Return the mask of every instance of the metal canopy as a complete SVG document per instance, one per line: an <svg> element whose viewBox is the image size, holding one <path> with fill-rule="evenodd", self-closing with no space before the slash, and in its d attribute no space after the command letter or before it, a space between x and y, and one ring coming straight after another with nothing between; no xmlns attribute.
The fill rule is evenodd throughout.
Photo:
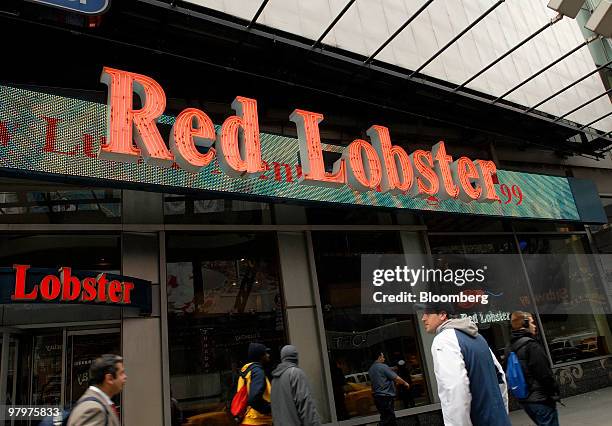
<svg viewBox="0 0 612 426"><path fill-rule="evenodd" d="M552 99L560 94L573 87L590 76L612 64L612 59L606 63L600 66L586 74L570 84L561 89L539 102L535 105L526 110L525 113L528 113Z"/></svg>
<svg viewBox="0 0 612 426"><path fill-rule="evenodd" d="M587 101L573 109L558 117L553 121L555 122L560 121L560 120L573 113L593 102L598 99L612 92L612 88L607 90L603 93ZM602 117L602 119L604 118L606 117ZM595 122L599 120L594 121Z"/></svg>
<svg viewBox="0 0 612 426"><path fill-rule="evenodd" d="M452 45L475 26L494 10L506 0L498 0L497 2L481 15L474 21L458 34L426 61L409 75L408 78L411 78L417 74L433 61L436 58Z"/></svg>
<svg viewBox="0 0 612 426"><path fill-rule="evenodd" d="M374 73L392 78L406 79L432 93L447 93L442 99L448 104L457 106L475 101L472 106L496 104L496 110L489 110L489 113L497 110L501 113L516 114L523 114L531 120L527 126L546 126L554 123L556 127L551 127L551 138L558 141L560 149L571 150L570 146L578 147L576 152L581 152L578 144L569 140L574 135L589 135L612 146L610 134L563 120L570 112L557 119L533 110L539 106L609 65L610 62L601 66L545 99L535 106L530 108L515 105L500 98L492 102L490 95L461 89L476 77L470 79L457 88L449 86L448 82L416 77L413 72L384 64L372 64L373 58L393 40L401 30L388 39L368 58L361 59L337 49L316 49L350 7L354 4L356 0L348 0L341 12L336 16L317 40L311 44L289 35L265 28L252 28L269 1L262 0L257 12L249 24L239 23L232 17L223 17L195 6L191 7L182 2L178 6L157 0L134 0L123 4L138 3L154 6L157 12L152 7L144 8L136 5L131 16L154 16L163 13L166 18L173 15L173 20L196 19L215 25L229 34L233 31L242 31L248 34L252 41L259 40L257 44L266 45L267 41L280 42L291 48L315 51L322 56L320 63L326 61L336 64L341 60L348 66L362 67L363 72ZM142 47L158 53L164 53L229 69L228 65L200 58L193 54L189 56L177 54L169 50L163 52L157 47L152 48L141 42ZM82 32L84 36L103 39L126 45L130 43L126 41L112 40L115 36L101 32L94 34ZM461 33L454 37L449 46L455 42L493 9L504 1L499 1ZM186 26L185 30L189 28L195 33L212 33L208 30L194 29L192 20L191 27ZM443 52L446 46L418 69L422 69ZM296 83L283 77L277 81L296 86ZM554 23L554 19L535 33L539 33ZM405 29L410 23L408 18L400 28ZM238 72L247 71L229 67ZM236 35L229 35L229 40ZM150 45L155 40L148 40ZM320 90L313 86L312 90Z"/></svg>
<svg viewBox="0 0 612 426"><path fill-rule="evenodd" d="M324 31L318 39L312 44L311 48L316 48L342 17L355 2L357 0L349 0L339 14L334 18L330 24Z"/></svg>
<svg viewBox="0 0 612 426"><path fill-rule="evenodd" d="M250 22L247 26L248 29L252 28L268 3L270 1L268 0L263 0L260 6Z"/></svg>
<svg viewBox="0 0 612 426"><path fill-rule="evenodd" d="M380 47L375 50L364 62L364 64L368 64L393 40L415 19L435 0L429 0L425 3L396 30L386 41L382 43Z"/></svg>
<svg viewBox="0 0 612 426"><path fill-rule="evenodd" d="M521 82L510 89L492 101L493 104L498 102L505 97L516 90L543 73L544 72L571 55L593 41L600 37L593 37L580 44L571 50L552 62Z"/></svg>
<svg viewBox="0 0 612 426"><path fill-rule="evenodd" d="M477 78L485 72L528 42L563 18L563 15L559 14L539 29L523 40L517 44L512 48L506 52L501 56L493 61L481 70L468 79L463 83L454 89L453 91L461 90L468 84Z"/></svg>
<svg viewBox="0 0 612 426"><path fill-rule="evenodd" d="M610 111L602 116L586 124L581 126L580 129L583 129L590 126L595 123L611 115L612 115L612 111Z"/></svg>

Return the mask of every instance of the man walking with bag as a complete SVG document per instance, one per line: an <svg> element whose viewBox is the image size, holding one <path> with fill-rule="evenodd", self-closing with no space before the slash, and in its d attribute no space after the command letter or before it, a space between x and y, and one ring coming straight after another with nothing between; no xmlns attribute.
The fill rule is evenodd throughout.
<svg viewBox="0 0 612 426"><path fill-rule="evenodd" d="M90 386L77 402L68 419L68 426L120 426L120 421L117 410L111 398L121 392L126 381L127 377L123 365L123 359L117 355L109 355L107 354L95 359L90 368L89 373Z"/></svg>
<svg viewBox="0 0 612 426"><path fill-rule="evenodd" d="M515 353L519 361L527 388L526 397L518 398L521 406L532 420L539 426L558 426L559 424L556 402L560 400L559 395L559 388L556 382L545 351L541 344L534 338L537 329L532 314L525 312L517 311L512 313L511 318L512 336L510 345L505 349L507 361L511 352Z"/></svg>
<svg viewBox="0 0 612 426"><path fill-rule="evenodd" d="M298 353L296 347L292 345L286 345L280 350L281 362L272 373L272 381L271 404L274 425L311 426L320 426L321 422L313 399L305 373L298 366Z"/></svg>

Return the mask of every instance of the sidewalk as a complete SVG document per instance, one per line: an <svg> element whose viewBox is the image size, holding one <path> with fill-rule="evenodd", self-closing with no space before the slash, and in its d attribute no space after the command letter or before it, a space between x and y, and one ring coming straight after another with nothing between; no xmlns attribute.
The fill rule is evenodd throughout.
<svg viewBox="0 0 612 426"><path fill-rule="evenodd" d="M575 425L586 426L599 426L612 424L612 386L606 388L564 399L563 401L566 407L558 405L560 425L565 426ZM518 410L510 413L510 418L513 426L532 426L533 424L523 410Z"/></svg>

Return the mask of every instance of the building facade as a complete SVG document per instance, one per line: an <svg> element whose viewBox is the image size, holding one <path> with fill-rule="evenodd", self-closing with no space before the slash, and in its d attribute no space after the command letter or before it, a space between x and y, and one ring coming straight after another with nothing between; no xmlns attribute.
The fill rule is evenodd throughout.
<svg viewBox="0 0 612 426"><path fill-rule="evenodd" d="M537 30L538 23L526 18L527 27L495 32L495 23L522 21L515 16L548 16L544 5L486 13L495 1L456 11L467 20L452 22L462 28L482 16L489 33L468 32L481 62L470 56L470 44L409 76L459 31L452 25L445 34L440 10L427 12L427 1L397 17L388 4L408 8L408 2L351 2L295 13L273 9L274 0L231 10L232 3L135 1L115 2L101 15L85 15L37 4L10 1L2 7L0 31L7 43L0 75L0 265L2 277L0 392L7 404L71 406L87 386L89 365L98 353L121 353L129 380L118 402L124 425L230 425L227 408L249 342L258 341L272 348L274 362L283 344L295 344L325 424L359 425L377 422L367 374L375 350L381 348L412 384L412 392L398 395L395 408L403 424L442 424L430 351L431 340L415 313L362 315L362 255L459 256L505 256L503 269L520 281L535 303L530 303L564 397L612 385L611 276L612 163L609 116L589 125L612 110L608 94L560 119L563 115L609 89L609 71L605 66L543 108L528 109L605 63L584 49L563 72L530 82L506 100L498 97L583 41L577 22L562 18L566 37L548 45L538 64L513 59L515 70L502 66L464 91L455 88L508 49L487 51L485 40L514 45ZM510 338L508 311L499 308L476 315L481 334L500 358ZM387 128L391 143L412 155L406 165L399 162L397 186L407 183L410 166L415 194L375 177L391 168L373 140L382 138ZM595 296L603 305L587 300L579 313L550 314L544 307L547 293ZM453 183L445 180L439 146L455 159L466 158L465 173L455 173L456 197L443 196ZM225 128L228 141L253 138L259 145L246 141L233 157L218 136L214 160L209 145ZM566 260L575 266L542 269L529 264L532 254ZM372 43L372 27L353 20L380 19L381 13L391 25ZM409 22L387 52L374 60L373 53L402 23ZM238 161L245 152L261 152L263 168L250 170ZM136 125L133 111L156 111L154 128ZM318 39L344 8L348 26L328 29L334 40ZM312 182L346 176L332 185L303 184L309 174ZM421 6L428 22L407 21ZM186 109L203 111L211 126L201 115L183 116ZM433 32L437 37L431 51L423 51ZM609 38L589 42L600 43L604 57ZM492 186L491 200L486 200L487 175ZM131 123L116 121L122 110ZM177 160L163 163L166 150ZM309 154L319 139L319 156ZM181 122L190 136L181 138Z"/></svg>

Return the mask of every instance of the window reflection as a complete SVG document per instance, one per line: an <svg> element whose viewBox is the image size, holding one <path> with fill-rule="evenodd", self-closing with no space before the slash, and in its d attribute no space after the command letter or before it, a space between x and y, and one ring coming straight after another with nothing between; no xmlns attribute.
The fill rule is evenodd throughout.
<svg viewBox="0 0 612 426"><path fill-rule="evenodd" d="M169 234L167 245L167 279L170 362L170 383L175 415L185 423L196 424L235 425L227 411L235 390L239 370L245 362L249 342L260 342L271 348L273 356L278 354L285 342L284 323L274 234L269 233L219 233L193 235Z"/></svg>
<svg viewBox="0 0 612 426"><path fill-rule="evenodd" d="M316 266L331 369L331 378L337 415L339 420L376 413L368 370L374 360L375 351L383 349L388 365L397 371L400 376L412 384L410 392L402 392L399 388L395 404L395 410L427 404L429 400L423 372L423 363L416 332L416 315L360 315L360 276L361 254L397 254L403 252L398 232L314 232L313 238Z"/></svg>
<svg viewBox="0 0 612 426"><path fill-rule="evenodd" d="M212 199L204 196L186 195L164 194L164 219L166 223L187 223L218 224L271 224L271 211L270 204L264 203L238 200L222 199Z"/></svg>
<svg viewBox="0 0 612 426"><path fill-rule="evenodd" d="M429 235L429 242L432 254L454 254L477 255L517 254L517 250L512 235L504 236L486 236L470 235L462 236L440 235ZM510 343L510 323L507 319L493 322L478 323L479 333L484 337L494 353L501 360L506 346ZM516 271L523 271L522 267L516 257L508 256L508 262L515 262L505 266ZM527 291L526 285L521 279L515 289ZM489 272L495 282L495 268L489 267Z"/></svg>
<svg viewBox="0 0 612 426"><path fill-rule="evenodd" d="M532 267L530 262L526 262L531 281L537 286L547 282L556 289L564 289L570 294L586 294L593 291L602 292L600 278L592 257L587 255L590 251L587 236L582 234L563 236L518 236L522 252L526 254L555 254L556 265L549 265L546 271ZM612 353L612 334L606 316L597 312L596 307L592 306L593 314L568 314L562 315L542 314L541 319L552 359L554 364L574 361ZM580 271L571 274L566 271Z"/></svg>
<svg viewBox="0 0 612 426"><path fill-rule="evenodd" d="M44 186L28 185L5 181L0 187L0 223L119 223L121 218L121 191L117 189L63 189L48 191Z"/></svg>

